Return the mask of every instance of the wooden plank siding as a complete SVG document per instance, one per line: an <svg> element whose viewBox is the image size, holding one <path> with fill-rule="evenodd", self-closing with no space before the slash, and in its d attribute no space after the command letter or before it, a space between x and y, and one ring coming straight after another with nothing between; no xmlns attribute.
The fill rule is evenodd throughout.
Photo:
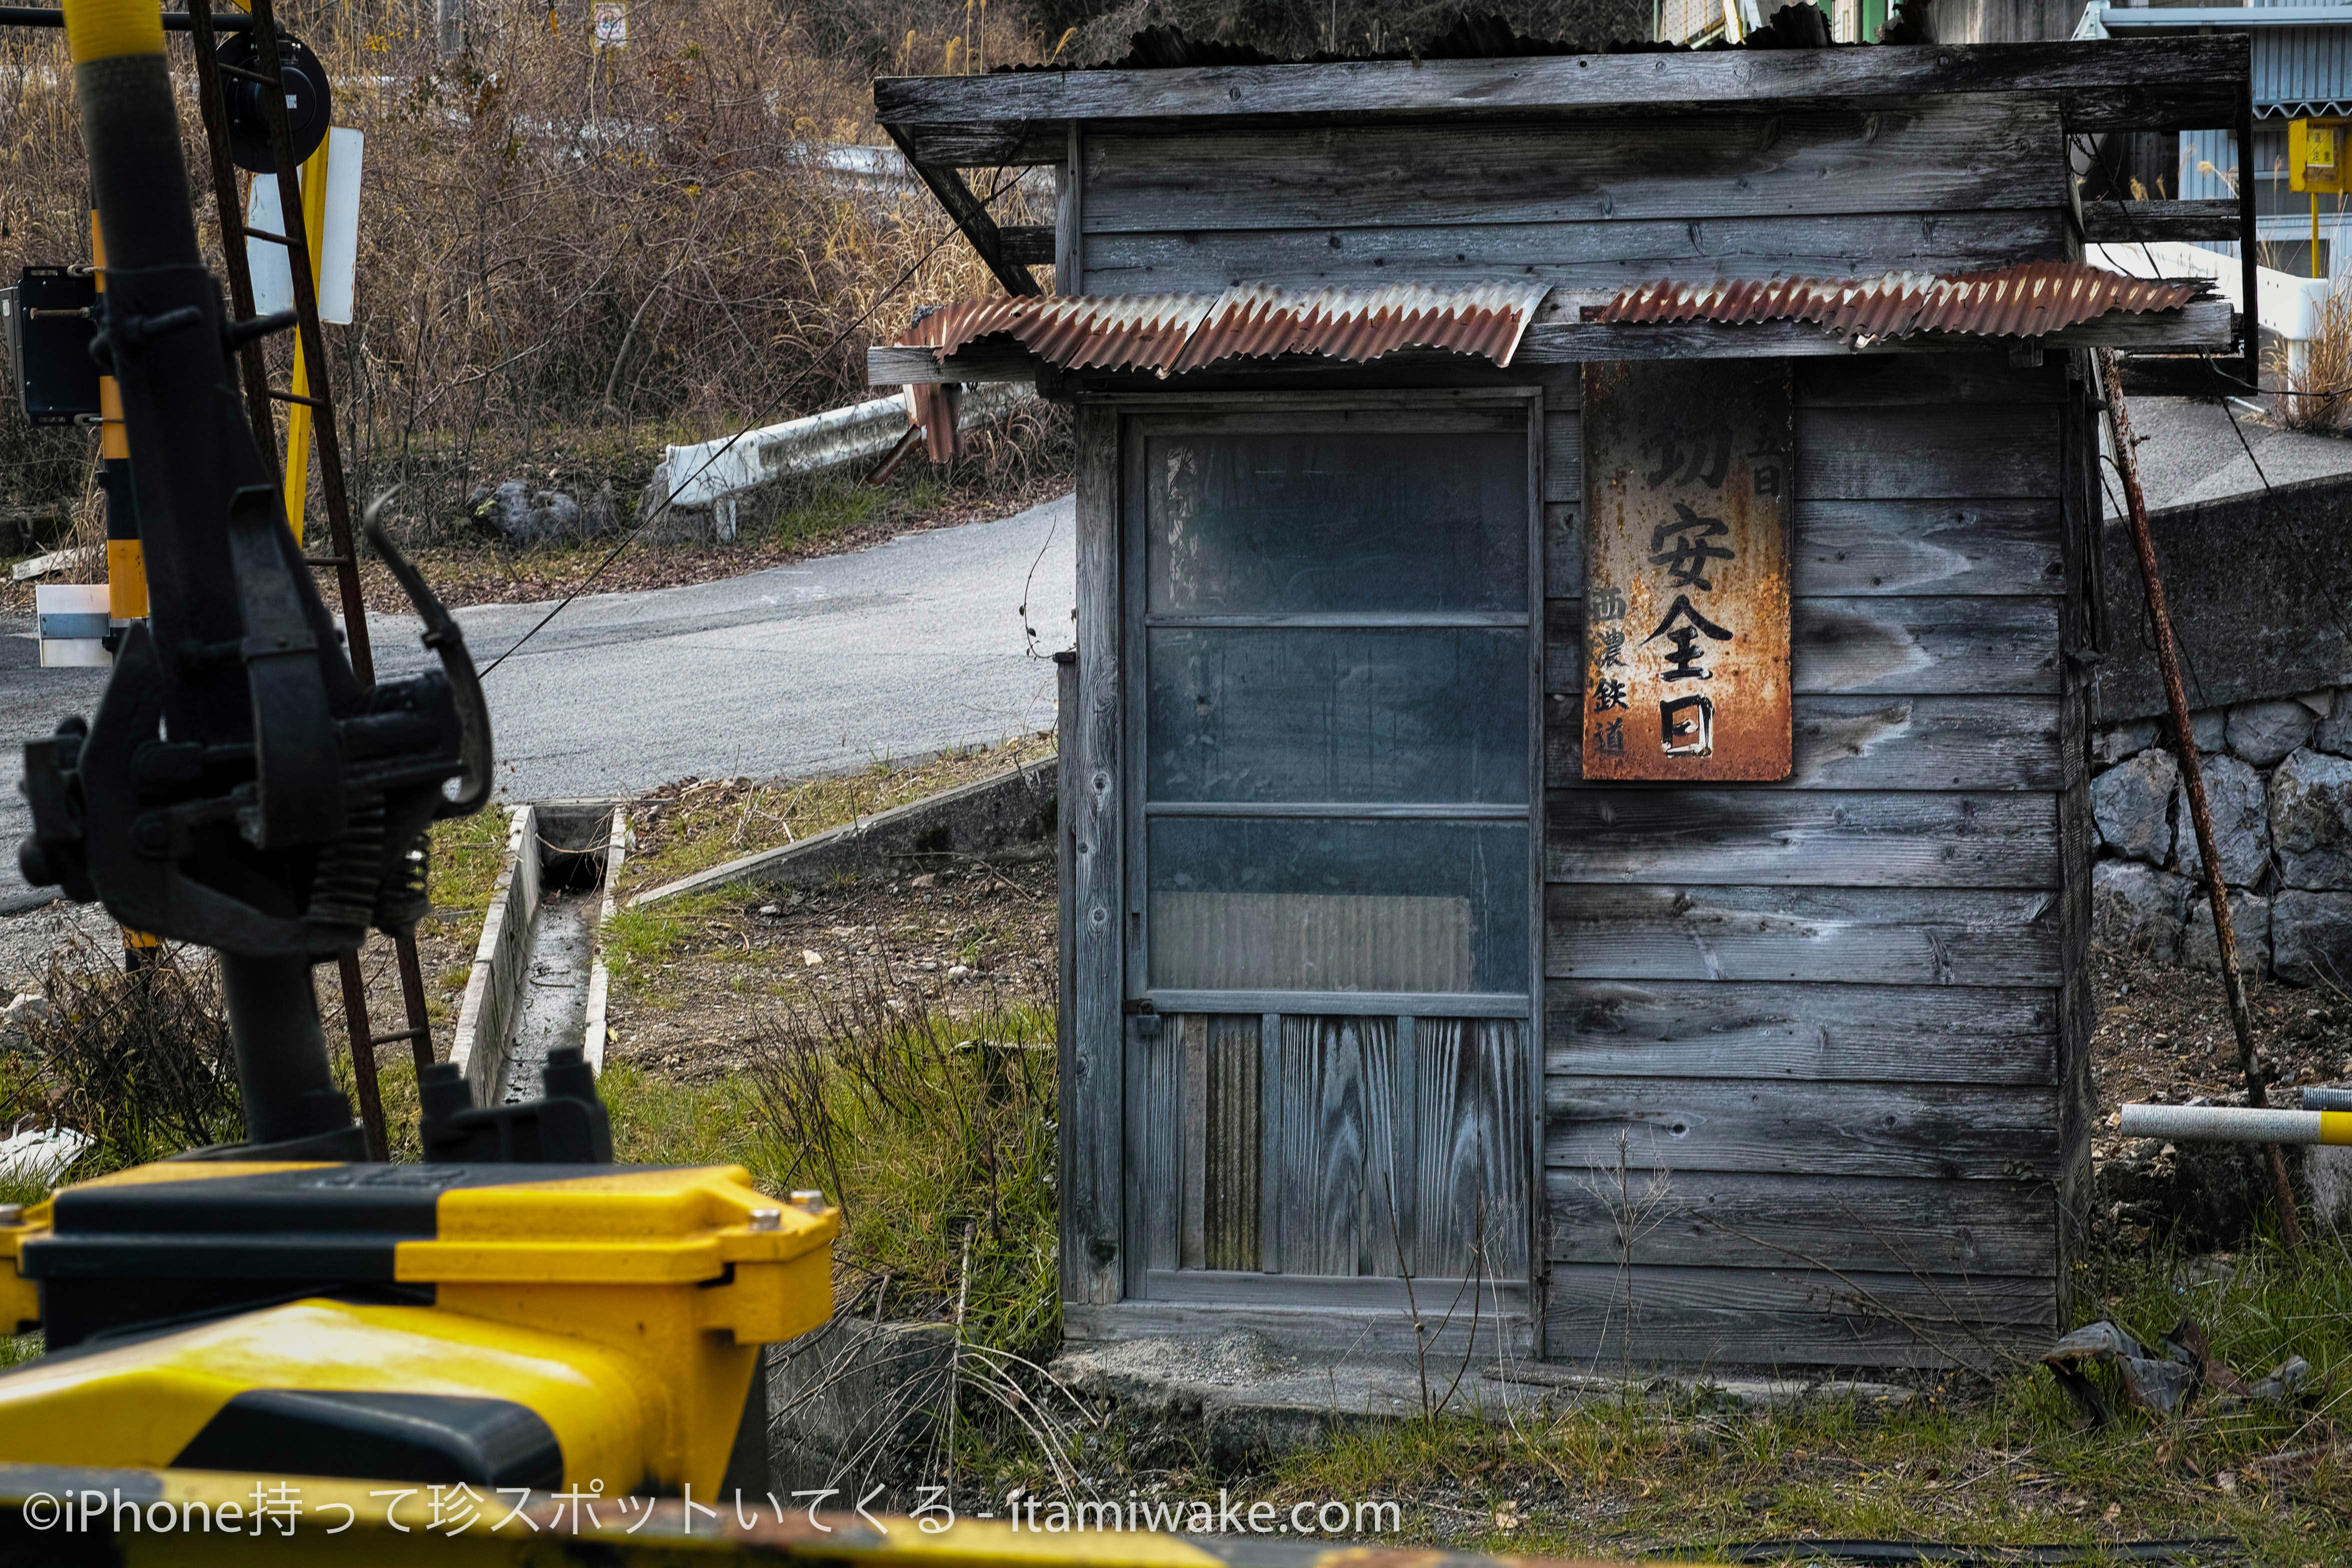
<svg viewBox="0 0 2352 1568"><path fill-rule="evenodd" d="M2059 110L2053 100L2026 93L1899 98L1868 105L1711 110L1672 119L1485 121L1446 124L1340 124L1141 129L1092 125L1084 137L1072 251L1087 294L1204 292L1247 281L1305 288L1410 282L1448 287L1534 279L1576 291L1612 290L1657 278L1688 280L1969 271L2067 255L2071 221Z"/></svg>
<svg viewBox="0 0 2352 1568"><path fill-rule="evenodd" d="M1135 1168L1177 1172L1175 1204L1141 1206L1129 1290L1162 1299L1198 1289L1164 1278L1178 1270L1229 1275L1219 1287L1242 1300L1297 1300L1301 1279L1527 1279L1529 1206L1537 1185L1528 1142L1507 1132L1529 1128L1533 1115L1519 1043L1524 1026L1507 1019L1171 1014L1139 1041Z"/></svg>
<svg viewBox="0 0 2352 1568"><path fill-rule="evenodd" d="M2070 656L2098 652L2104 600L2094 560L2104 513L2096 385L2090 354L2065 355L2066 399L2062 407L2065 465L2062 470L2065 594L2062 600L2062 636L2067 653L2060 703L2070 775L2058 799L2063 845L2060 938L2065 972L2058 999L2058 1060L2060 1159L2054 1215L2062 1321L2072 1321L2076 1271L2072 1264L2087 1249L2093 1173L2090 1140L2097 1110L2091 1047L2098 1012L2089 968L2095 830L2089 797L2088 744L2092 696L2092 660Z"/></svg>
<svg viewBox="0 0 2352 1568"><path fill-rule="evenodd" d="M1800 368L1794 567L1796 762L1785 784L1698 790L1585 784L1577 760L1581 479L1549 486L1547 641L1546 1354L1900 1365L1974 1360L2055 1327L2062 1245L2053 1216L2076 1164L2066 1049L2088 862L2080 700L2066 660L2081 580L2067 532L2080 483L2064 355L2029 370L1988 353ZM1558 469L1580 445L1577 411L1563 395L1549 409L1547 447Z"/></svg>
<svg viewBox="0 0 2352 1568"><path fill-rule="evenodd" d="M1182 119L1055 114L1046 161L1062 157L1055 256L1061 288L1093 295L1537 280L1556 289L1509 366L1409 349L1356 366L1296 355L1160 382L1142 373L1054 372L1043 384L1080 403L1077 743L1068 746L1073 966L1064 1068L1079 1081L1066 1119L1065 1324L1076 1339L1255 1327L1281 1344L1410 1343L1409 1290L1479 1279L1506 1323L1475 1331L1562 1360L1868 1365L1981 1362L2055 1329L2087 1162L2089 824L2083 673L2089 519L2097 516L2078 352L2051 344L2042 363L1948 339L1858 347L1799 321L1742 327L1585 323L1580 307L1636 282L1959 271L2070 256L2078 245L2059 100L2000 88L1580 112L1509 97L1542 61L1507 68L1496 100L1417 118L1227 117L1222 94L1263 92L1271 78L1230 74ZM1140 986L1141 720L1118 705L1142 647L1131 538L1122 538L1119 420L1174 394L1244 421L1304 389L1380 402L1450 384L1473 413L1501 382L1539 388L1540 757L1540 1042L1515 1019L1300 1005L1276 992L1169 991L1167 1017L1121 1017ZM1785 782L1698 788L1587 784L1580 764L1585 468L1574 359L1603 353L1790 355L1796 396L1791 603L1794 764ZM937 91L1010 97L1103 89L1077 74Z"/></svg>
<svg viewBox="0 0 2352 1568"><path fill-rule="evenodd" d="M1778 109L1936 95L2037 94L2061 105L2075 132L2228 125L2245 100L2248 47L2242 35L1974 47L1715 51L1667 56L1643 53L1456 59L997 73L961 77L881 78L876 84L877 117L928 160L968 166L1051 163L1064 155L1062 125L1072 121L1143 122L1172 132L1208 124L1279 126L1327 116L1360 122L1373 116L1425 125L1547 115L1619 120L1633 114L1667 121L1735 102Z"/></svg>

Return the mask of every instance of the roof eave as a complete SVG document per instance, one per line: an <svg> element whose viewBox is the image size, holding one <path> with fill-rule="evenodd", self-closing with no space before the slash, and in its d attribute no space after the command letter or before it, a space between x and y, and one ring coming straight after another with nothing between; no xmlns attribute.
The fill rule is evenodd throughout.
<svg viewBox="0 0 2352 1568"><path fill-rule="evenodd" d="M1054 72L878 79L874 86L877 118L918 161L964 168L1063 162L1069 121L1235 123L1307 118L1463 120L1671 113L1750 104L1769 107L1951 93L2042 92L2061 100L2074 131L2233 124L2249 91L2251 47L2243 32L2109 41L1712 51Z"/></svg>
<svg viewBox="0 0 2352 1568"><path fill-rule="evenodd" d="M1985 351L2011 341L1979 335L1920 332L1903 338L1855 342L1809 322L1720 323L1610 323L1557 321L1528 326L1513 358L1513 369L1538 380L1546 369L1602 360L1685 358L1827 357ZM2229 354L2236 351L2231 310L2224 299L2200 299L2172 311L2110 315L2034 340L2046 350L2098 346L2137 353ZM867 350L868 384L1028 382L1078 373L1065 373L1010 342L983 340L940 362L929 348L878 345ZM1259 369L1296 374L1299 363L1226 360L1190 374L1228 377ZM1177 374L1155 384L1171 392L1182 392L1188 376Z"/></svg>

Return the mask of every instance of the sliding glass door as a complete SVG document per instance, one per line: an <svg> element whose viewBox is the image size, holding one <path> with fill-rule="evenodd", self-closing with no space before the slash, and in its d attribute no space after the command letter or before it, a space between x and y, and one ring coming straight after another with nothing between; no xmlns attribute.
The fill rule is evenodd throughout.
<svg viewBox="0 0 2352 1568"><path fill-rule="evenodd" d="M1129 1293L1166 1300L1250 1293L1244 1273L1339 1299L1381 1300L1399 1276L1525 1280L1534 1163L1540 627L1529 404L1515 399L1483 404L1131 416L1124 432L1129 756L1136 814L1129 849L1129 1142L1132 1163Z"/></svg>

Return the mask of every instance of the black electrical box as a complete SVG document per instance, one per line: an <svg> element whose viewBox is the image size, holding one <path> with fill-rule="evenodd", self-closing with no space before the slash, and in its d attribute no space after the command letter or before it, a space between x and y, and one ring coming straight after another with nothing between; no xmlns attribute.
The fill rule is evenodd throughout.
<svg viewBox="0 0 2352 1568"><path fill-rule="evenodd" d="M79 416L100 414L99 371L89 351L95 329L94 311L97 291L94 278L62 266L27 266L14 290L0 291L0 327L5 325L10 373L18 401L29 423L35 426L71 426Z"/></svg>

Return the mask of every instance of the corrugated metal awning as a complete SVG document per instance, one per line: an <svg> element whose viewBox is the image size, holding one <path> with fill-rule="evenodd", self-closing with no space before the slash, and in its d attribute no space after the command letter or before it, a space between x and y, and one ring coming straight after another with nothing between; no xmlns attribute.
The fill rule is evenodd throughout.
<svg viewBox="0 0 2352 1568"><path fill-rule="evenodd" d="M1919 331L2002 337L2039 337L2116 311L2141 312L2180 308L2205 290L2205 282L2137 279L2077 263L2034 262L1978 273L1943 276L1902 272L1869 279L1680 283L1663 280L1628 288L1607 304L1586 310L1586 320L1607 322L1702 322L1737 324L1788 320L1816 321L1833 333L1872 338L1902 337Z"/></svg>
<svg viewBox="0 0 2352 1568"><path fill-rule="evenodd" d="M1234 358L1308 354L1360 363L1405 347L1427 347L1479 355L1507 367L1550 286L1514 282L1464 289L1434 289L1408 283L1371 289L1287 290L1264 284L1239 284L1220 294L992 299L955 302L922 315L899 339L900 345L929 347L940 361L976 339L1008 335L1043 360L1065 369L1149 369L1165 377Z"/></svg>

